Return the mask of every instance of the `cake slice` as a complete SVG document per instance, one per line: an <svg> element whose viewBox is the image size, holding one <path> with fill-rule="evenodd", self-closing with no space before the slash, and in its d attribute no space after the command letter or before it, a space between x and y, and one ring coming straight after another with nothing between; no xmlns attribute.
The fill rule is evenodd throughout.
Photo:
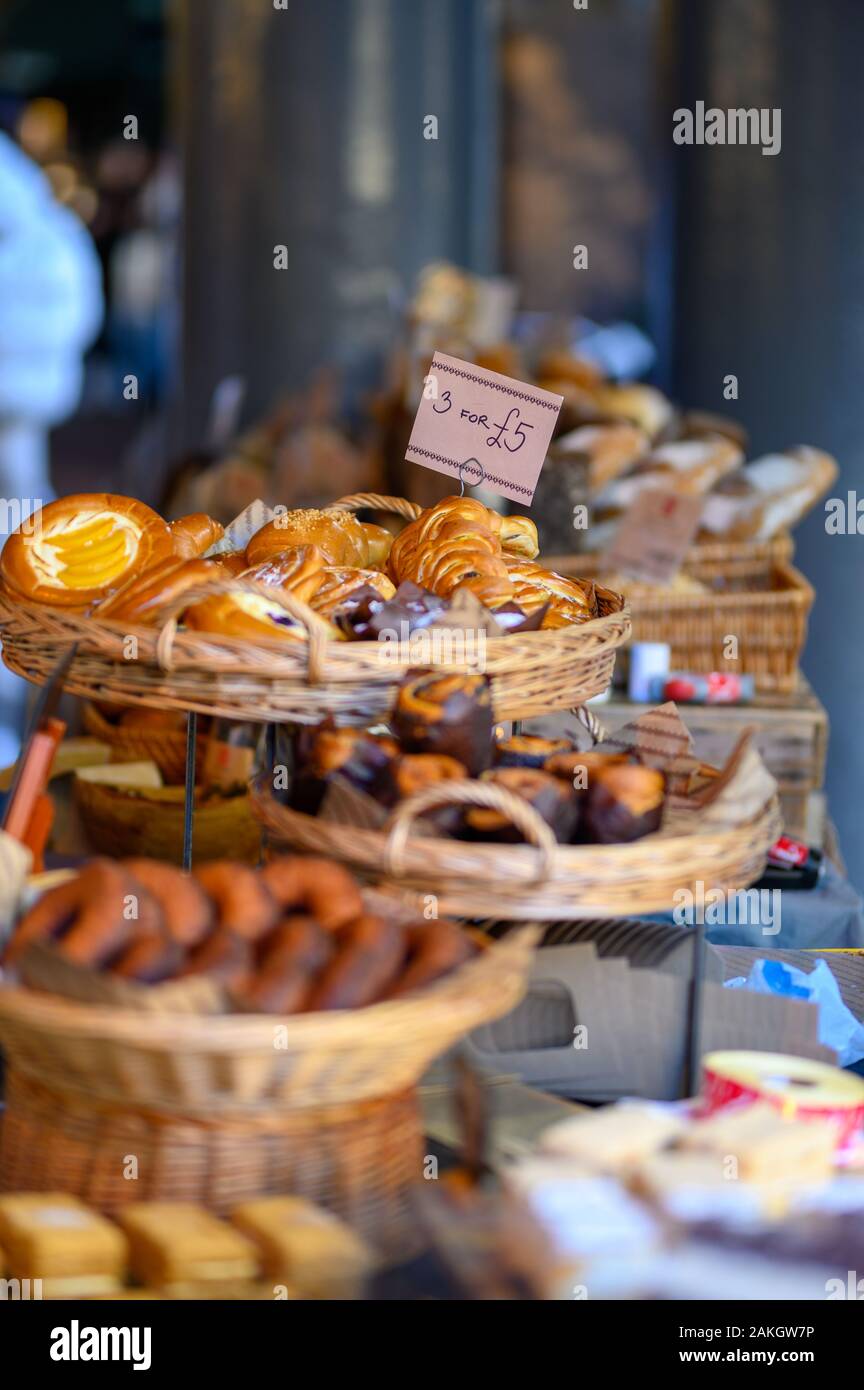
<svg viewBox="0 0 864 1390"><path fill-rule="evenodd" d="M85 1297L119 1290L125 1274L128 1244L118 1227L74 1197L63 1193L18 1193L0 1197L0 1245L5 1250L9 1278L42 1280L42 1297Z"/></svg>

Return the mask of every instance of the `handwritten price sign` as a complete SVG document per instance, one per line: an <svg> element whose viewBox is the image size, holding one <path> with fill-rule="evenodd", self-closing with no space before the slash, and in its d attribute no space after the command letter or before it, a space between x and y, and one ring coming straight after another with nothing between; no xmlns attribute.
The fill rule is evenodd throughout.
<svg viewBox="0 0 864 1390"><path fill-rule="evenodd" d="M469 484L478 484L527 506L531 502L562 403L562 397L441 353L435 354L428 374L405 458Z"/></svg>

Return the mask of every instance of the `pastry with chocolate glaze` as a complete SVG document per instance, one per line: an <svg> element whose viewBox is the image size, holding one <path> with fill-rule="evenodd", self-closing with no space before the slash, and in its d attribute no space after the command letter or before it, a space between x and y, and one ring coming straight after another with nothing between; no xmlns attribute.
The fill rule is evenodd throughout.
<svg viewBox="0 0 864 1390"><path fill-rule="evenodd" d="M295 741L295 773L291 793L291 804L294 809L310 815L318 813L332 779L337 774L358 790L376 798L388 806L396 797L389 771L399 754L398 745L389 737L373 735L362 729L337 728L331 719L312 729L300 731Z"/></svg>
<svg viewBox="0 0 864 1390"><path fill-rule="evenodd" d="M426 673L418 676L409 673L398 692L392 716L393 730L403 749L410 753L439 753L454 758L465 766L470 776L476 776L489 767L492 759L493 714L490 680L484 675Z"/></svg>
<svg viewBox="0 0 864 1390"><path fill-rule="evenodd" d="M497 740L494 749L494 763L496 767L524 767L538 769L545 768L547 761L557 755L565 755L574 751L572 742L569 738L549 739L540 736L519 734Z"/></svg>
<svg viewBox="0 0 864 1390"><path fill-rule="evenodd" d="M495 770L486 774L481 781L498 786L526 801L549 826L559 843L569 843L574 836L579 810L578 800L561 780L544 771L526 767L512 767ZM466 837L470 839L503 843L522 843L525 837L507 816L493 809L472 806L466 810L464 818Z"/></svg>
<svg viewBox="0 0 864 1390"><path fill-rule="evenodd" d="M659 829L662 821L665 792L665 776L661 771L634 763L612 762L589 771L585 798L583 826L587 839L600 844L628 843L639 839Z"/></svg>

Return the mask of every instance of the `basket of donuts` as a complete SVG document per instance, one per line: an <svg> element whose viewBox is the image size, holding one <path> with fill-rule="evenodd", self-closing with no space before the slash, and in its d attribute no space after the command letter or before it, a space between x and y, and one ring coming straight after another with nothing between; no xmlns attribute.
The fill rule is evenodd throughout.
<svg viewBox="0 0 864 1390"><path fill-rule="evenodd" d="M383 896L362 892L352 874L330 860L275 858L258 871L229 860L200 865L191 875L152 860L94 860L39 895L20 918L5 947L0 995L0 1039L7 1062L7 1101L0 1138L0 1190L63 1190L108 1210L142 1199L199 1201L219 1212L250 1198L290 1192L322 1203L378 1241L393 1237L401 1221L403 1194L422 1168L416 1084L430 1061L478 1024L506 1012L522 997L537 929L529 926L506 942L489 944L446 920L421 920ZM135 1155L137 1182L128 1181L128 1155Z"/></svg>
<svg viewBox="0 0 864 1390"><path fill-rule="evenodd" d="M767 852L781 830L775 784L746 734L720 771L695 761L692 742L673 705L660 706L584 753L571 736L553 739L495 729L486 678L418 673L403 682L387 727L346 729L328 723L296 734L289 760L257 778L252 790L252 803L273 844L329 853L379 884L423 897L435 893L440 910L470 918L525 920L615 916L670 909L677 891L699 882L721 889L743 888L760 876Z"/></svg>
<svg viewBox="0 0 864 1390"><path fill-rule="evenodd" d="M6 665L39 684L73 645L76 650L65 689L88 698L255 720L317 722L324 708L344 723L386 712L399 680L416 661L420 642L431 665L452 671L475 670L479 659L493 678L496 716L518 718L581 704L608 686L616 651L629 636L629 618L622 596L595 583L553 573L538 563L536 527L527 517L500 515L471 497L450 497L424 511L406 500L362 493L322 510L274 511L255 503L225 531L208 517L188 517L169 524L141 502L109 494L80 494L44 506L8 538L0 558L0 628ZM397 517L405 524L396 538L388 527L359 520L357 512L371 512L381 519Z"/></svg>

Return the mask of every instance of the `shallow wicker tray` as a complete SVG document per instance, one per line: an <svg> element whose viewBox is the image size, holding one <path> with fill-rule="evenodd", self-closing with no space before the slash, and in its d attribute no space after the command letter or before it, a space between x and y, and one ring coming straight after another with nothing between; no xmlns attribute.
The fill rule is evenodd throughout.
<svg viewBox="0 0 864 1390"><path fill-rule="evenodd" d="M545 920L624 916L672 909L676 891L702 883L705 889L741 889L761 876L767 851L781 833L782 824L776 795L769 800L756 817L731 828L668 836L654 834L629 844L569 846L558 844L548 826L525 801L496 785L475 781L442 783L406 800L395 811L386 830L363 829L298 813L279 804L273 797L264 774L251 786L252 803L274 846L328 855L384 887L424 899L434 895L440 913L501 920ZM529 844L484 844L411 833L414 821L425 811L444 804L481 805L503 812L522 831Z"/></svg>
<svg viewBox="0 0 864 1390"><path fill-rule="evenodd" d="M182 786L155 788L126 788L75 778L73 788L74 800L90 846L94 852L115 857L143 856L182 865L184 848L185 790ZM260 827L254 818L247 795L223 796L216 792L204 795L198 790L195 797L192 833L192 851L195 862L223 858L256 864L260 855Z"/></svg>
<svg viewBox="0 0 864 1390"><path fill-rule="evenodd" d="M309 638L305 642L253 641L182 630L169 609L161 630L110 623L0 593L0 634L6 666L38 685L46 680L73 643L79 648L64 685L68 692L92 699L190 710L243 720L317 722L325 711L342 723L379 717L390 709L397 686L413 663L409 644L329 641L317 615L290 594L243 580L225 578L187 592L177 606L178 611L207 594L245 591L264 594L304 626ZM579 706L609 685L616 652L631 634L629 612L620 594L598 587L601 616L582 625L489 639L483 668L492 679L495 716L500 719L519 719ZM333 505L354 510L369 508L413 518L421 509L406 500L361 493ZM423 665L451 671L476 670L476 666L433 660ZM126 659L129 636L137 638L138 660Z"/></svg>

